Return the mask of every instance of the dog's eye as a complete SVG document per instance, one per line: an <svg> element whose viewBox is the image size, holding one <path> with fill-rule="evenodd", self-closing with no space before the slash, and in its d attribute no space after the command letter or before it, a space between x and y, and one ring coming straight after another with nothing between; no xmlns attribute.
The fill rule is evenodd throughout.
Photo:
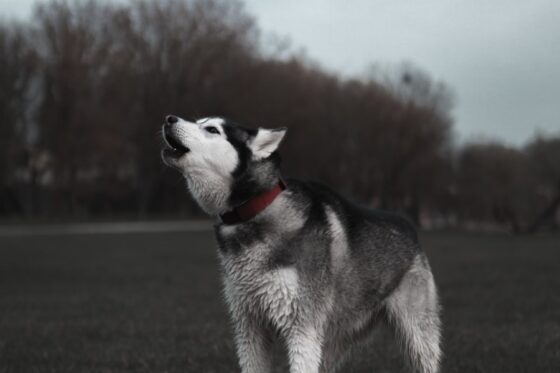
<svg viewBox="0 0 560 373"><path fill-rule="evenodd" d="M205 130L210 133L214 134L218 134L220 133L218 129L216 127L208 126L209 127L205 127Z"/></svg>

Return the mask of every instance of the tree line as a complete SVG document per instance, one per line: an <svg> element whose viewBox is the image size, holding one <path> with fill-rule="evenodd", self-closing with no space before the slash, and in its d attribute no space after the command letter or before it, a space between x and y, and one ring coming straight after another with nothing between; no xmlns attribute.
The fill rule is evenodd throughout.
<svg viewBox="0 0 560 373"><path fill-rule="evenodd" d="M164 167L159 158L161 120L170 112L187 118L218 114L254 126L290 128L282 151L285 174L324 181L355 199L375 207L404 212L418 223L462 224L476 222L504 225L517 232L533 231L554 223L560 202L560 137L538 137L521 149L494 142L478 142L459 147L454 145L452 110L454 98L449 88L414 66L402 64L388 74L357 78L341 78L295 52L263 44L257 24L240 2L221 0L193 0L135 1L123 4L109 4L91 0L83 2L53 1L36 5L32 18L20 23L0 21L0 217L27 217L182 216L194 216L200 213L187 194L180 176Z"/></svg>

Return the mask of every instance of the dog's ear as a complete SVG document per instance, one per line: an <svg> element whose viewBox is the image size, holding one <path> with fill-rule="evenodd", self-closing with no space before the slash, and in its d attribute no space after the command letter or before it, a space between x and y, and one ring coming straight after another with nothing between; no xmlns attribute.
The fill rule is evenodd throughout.
<svg viewBox="0 0 560 373"><path fill-rule="evenodd" d="M249 146L253 154L256 159L261 159L266 158L276 151L282 140L286 134L287 128L283 127L281 128L273 129L269 129L259 128L255 136L249 140Z"/></svg>

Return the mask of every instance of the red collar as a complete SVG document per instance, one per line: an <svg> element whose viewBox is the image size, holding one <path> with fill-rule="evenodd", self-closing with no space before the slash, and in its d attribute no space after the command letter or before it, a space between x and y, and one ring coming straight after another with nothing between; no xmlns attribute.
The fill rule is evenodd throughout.
<svg viewBox="0 0 560 373"><path fill-rule="evenodd" d="M220 218L223 223L229 225L235 224L246 221L252 218L269 206L275 199L286 187L285 183L281 179L273 188L251 198L240 205L225 213L220 215Z"/></svg>

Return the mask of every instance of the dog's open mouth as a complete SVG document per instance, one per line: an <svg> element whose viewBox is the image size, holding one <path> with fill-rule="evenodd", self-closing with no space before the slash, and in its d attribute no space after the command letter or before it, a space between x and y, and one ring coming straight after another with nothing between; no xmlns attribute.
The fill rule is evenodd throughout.
<svg viewBox="0 0 560 373"><path fill-rule="evenodd" d="M174 136L164 132L164 139L167 146L164 150L165 155L167 155L175 157L179 157L185 154L190 151L190 149L177 140Z"/></svg>

